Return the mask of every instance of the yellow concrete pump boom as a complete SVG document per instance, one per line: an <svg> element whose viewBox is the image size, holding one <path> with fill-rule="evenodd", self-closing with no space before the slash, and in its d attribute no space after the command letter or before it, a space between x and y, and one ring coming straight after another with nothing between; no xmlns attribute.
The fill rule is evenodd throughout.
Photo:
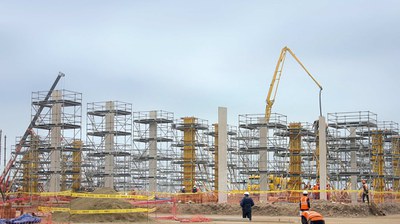
<svg viewBox="0 0 400 224"><path fill-rule="evenodd" d="M291 49L286 46L281 50L281 51L276 67L274 73L269 89L268 94L266 100L267 106L266 104L265 117L265 122L268 123L270 119L272 106L273 106L277 92L284 64L286 56L286 53L289 52L293 57L300 65L319 88L320 88L319 99L320 116L322 116L321 99L321 92L323 88L322 87L319 83L311 74L305 67L292 51Z"/></svg>

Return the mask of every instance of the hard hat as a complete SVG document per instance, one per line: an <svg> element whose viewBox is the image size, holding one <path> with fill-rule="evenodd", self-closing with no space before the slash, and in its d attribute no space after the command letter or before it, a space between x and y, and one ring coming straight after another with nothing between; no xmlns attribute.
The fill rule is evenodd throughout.
<svg viewBox="0 0 400 224"><path fill-rule="evenodd" d="M244 195L249 195L249 192L245 192Z"/></svg>
<svg viewBox="0 0 400 224"><path fill-rule="evenodd" d="M181 187L184 188L185 188L185 186Z"/></svg>
<svg viewBox="0 0 400 224"><path fill-rule="evenodd" d="M309 193L307 191L303 191L303 195L307 195Z"/></svg>

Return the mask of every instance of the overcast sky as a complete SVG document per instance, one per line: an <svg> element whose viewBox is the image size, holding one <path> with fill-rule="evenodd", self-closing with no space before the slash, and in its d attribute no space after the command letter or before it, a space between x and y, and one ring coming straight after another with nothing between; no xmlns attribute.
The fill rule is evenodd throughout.
<svg viewBox="0 0 400 224"><path fill-rule="evenodd" d="M194 116L208 120L210 124L216 122L218 106L228 107L228 123L236 126L239 114L264 113L265 100L280 51L286 45L291 48L324 88L323 95L323 113L367 110L378 114L378 120L400 122L398 94L400 54L400 1L339 0L335 1L186 1L28 1L0 1L0 100L1 106L0 127L7 136L9 145L15 144L15 137L22 135L30 122L31 108L31 93L37 91L47 91L60 71L66 74L60 83L59 88L83 93L83 112L87 103L114 100L132 103L134 111L162 110L173 112L175 117ZM273 111L287 115L289 121L313 122L319 114L318 103L318 88L292 58L288 57Z"/></svg>

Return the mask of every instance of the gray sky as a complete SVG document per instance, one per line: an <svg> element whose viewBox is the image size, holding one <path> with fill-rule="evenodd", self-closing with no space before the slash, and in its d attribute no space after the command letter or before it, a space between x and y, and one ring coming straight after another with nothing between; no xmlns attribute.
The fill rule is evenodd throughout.
<svg viewBox="0 0 400 224"><path fill-rule="evenodd" d="M217 121L217 106L228 107L228 123L237 124L238 114L263 113L268 89L281 48L286 45L291 48L324 88L323 95L323 113L368 110L378 114L378 120L400 122L398 101L400 37L400 1L339 0L335 1L131 1L20 1L8 1L0 0L0 100L1 106L0 127L7 136L9 144L15 144L15 137L22 135L29 123L31 111L31 93L35 91L48 91L60 70L66 74L58 87L83 93L84 113L87 103L114 100L132 103L134 111L163 110L174 112L176 118L184 116L194 116L208 120L210 124ZM288 121L304 121L311 122L318 117L318 89L292 58L288 58L276 101L272 111L288 115Z"/></svg>

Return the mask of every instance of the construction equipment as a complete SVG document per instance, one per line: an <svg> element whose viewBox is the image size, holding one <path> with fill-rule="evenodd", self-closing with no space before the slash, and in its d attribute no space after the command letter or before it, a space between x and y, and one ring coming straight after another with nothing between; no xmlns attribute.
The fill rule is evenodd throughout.
<svg viewBox="0 0 400 224"><path fill-rule="evenodd" d="M289 178L285 178L272 175L268 175L269 190L273 191L283 189L285 189L287 185L288 179ZM247 191L259 191L260 189L260 176L258 175L250 175L249 178L247 186Z"/></svg>
<svg viewBox="0 0 400 224"><path fill-rule="evenodd" d="M46 103L49 99L50 98L53 91L57 85L60 79L65 76L63 73L59 72L58 76L57 77L46 96L43 101L43 103L38 109L35 115L32 119L29 125L24 134L17 145L16 144L15 154L10 156L11 157L4 169L2 174L0 177L0 190L3 197L3 201L5 200L4 195L4 193L8 191L10 189L12 181L9 180L10 177L9 172L13 166L18 154L21 150L28 137L32 132L32 129L44 108Z"/></svg>
<svg viewBox="0 0 400 224"><path fill-rule="evenodd" d="M311 74L305 67L292 51L292 50L285 46L281 51L275 70L273 76L269 89L268 94L266 100L267 103L265 111L265 122L268 123L270 119L271 114L271 110L275 100L281 77L284 64L286 57L287 52L289 52L293 57L300 65L306 72L309 76L320 89L319 96L319 102L320 114L322 117L321 97L322 87L319 83Z"/></svg>

